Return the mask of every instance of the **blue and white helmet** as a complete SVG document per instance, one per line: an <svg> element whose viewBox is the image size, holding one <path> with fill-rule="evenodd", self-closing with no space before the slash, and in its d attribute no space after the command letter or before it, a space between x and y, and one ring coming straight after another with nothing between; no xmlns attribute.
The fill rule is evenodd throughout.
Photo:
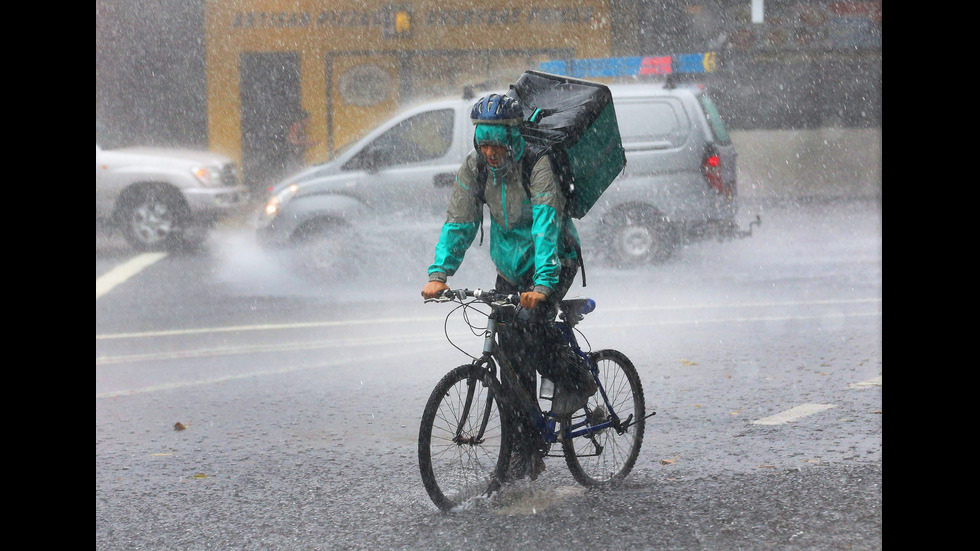
<svg viewBox="0 0 980 551"><path fill-rule="evenodd" d="M518 101L510 96L495 94L491 94L480 99L473 107L471 113L471 119L474 125L481 124L494 124L516 126L523 122L523 111Z"/></svg>

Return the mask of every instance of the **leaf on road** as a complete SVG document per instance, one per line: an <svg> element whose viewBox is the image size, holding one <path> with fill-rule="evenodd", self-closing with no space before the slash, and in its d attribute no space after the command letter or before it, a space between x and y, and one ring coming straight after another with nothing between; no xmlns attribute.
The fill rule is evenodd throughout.
<svg viewBox="0 0 980 551"><path fill-rule="evenodd" d="M191 476L192 479L203 479L208 478L208 476L202 473L198 473Z"/></svg>
<svg viewBox="0 0 980 551"><path fill-rule="evenodd" d="M729 415L738 415L740 413L741 409L740 407L739 409L729 413L731 414Z"/></svg>
<svg viewBox="0 0 980 551"><path fill-rule="evenodd" d="M758 468L770 468L775 469L776 467L775 465L763 464L764 465L759 465Z"/></svg>
<svg viewBox="0 0 980 551"><path fill-rule="evenodd" d="M677 459L680 456L676 456L672 459L663 459L659 462L663 465L669 465L675 463Z"/></svg>
<svg viewBox="0 0 980 551"><path fill-rule="evenodd" d="M690 366L697 365L697 362L695 362L685 359L681 359L681 363L686 366Z"/></svg>
<svg viewBox="0 0 980 551"><path fill-rule="evenodd" d="M188 427L180 422L176 422L174 426L174 430L176 431L180 431L184 430Z"/></svg>

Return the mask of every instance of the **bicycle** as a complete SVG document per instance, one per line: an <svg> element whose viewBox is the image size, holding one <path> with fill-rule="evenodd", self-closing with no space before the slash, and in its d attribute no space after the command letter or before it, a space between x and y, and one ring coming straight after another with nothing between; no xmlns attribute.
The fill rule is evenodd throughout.
<svg viewBox="0 0 980 551"><path fill-rule="evenodd" d="M487 317L482 355L450 371L436 384L424 408L418 438L419 465L423 484L430 498L440 510L449 510L474 497L489 496L503 485L508 473L512 443L510 415L527 415L538 429L545 447L545 457L563 457L573 478L584 487L612 486L627 476L635 464L643 441L646 419L656 412L646 414L642 385L634 365L622 352L609 349L587 352L581 349L575 336L576 325L596 307L592 299L569 299L560 302L557 325L576 354L585 359L599 388L584 407L572 413L559 415L540 405L556 398L548 393L549 381L542 376L540 402L519 385L510 392L505 392L498 374L498 368L514 379L514 369L505 355L498 352L497 329L513 319L519 304L519 294L504 295L493 290L445 290L439 297L425 302L454 302L459 304L447 317L461 307L468 324L468 310L479 305L490 306L491 312L479 312ZM551 454L551 446L560 442L562 455Z"/></svg>

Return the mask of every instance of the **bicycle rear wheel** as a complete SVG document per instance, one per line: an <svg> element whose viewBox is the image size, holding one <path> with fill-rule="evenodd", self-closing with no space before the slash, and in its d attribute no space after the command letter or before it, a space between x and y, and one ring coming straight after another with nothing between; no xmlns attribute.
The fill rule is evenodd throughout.
<svg viewBox="0 0 980 551"><path fill-rule="evenodd" d="M497 396L501 393L499 383L483 368L469 364L455 368L444 376L433 390L424 409L418 439L419 466L424 487L435 505L443 510L449 510L474 497L489 494L499 488L509 465L510 437L505 431Z"/></svg>
<svg viewBox="0 0 980 551"><path fill-rule="evenodd" d="M630 423L623 431L610 427L574 438L564 438L562 443L565 459L571 473L577 482L587 487L610 485L625 478L632 469L636 461L643 441L645 425L645 403L641 382L633 364L623 353L613 350L601 350L590 354L599 371L599 379L613 409L622 423ZM586 428L609 420L610 416L600 393L596 393L589 401L585 409L581 410L571 417L571 425L581 424Z"/></svg>

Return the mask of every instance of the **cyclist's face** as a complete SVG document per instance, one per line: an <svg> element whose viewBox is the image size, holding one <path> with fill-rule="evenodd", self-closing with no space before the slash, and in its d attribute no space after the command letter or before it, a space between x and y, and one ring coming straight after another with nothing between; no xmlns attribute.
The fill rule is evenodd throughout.
<svg viewBox="0 0 980 551"><path fill-rule="evenodd" d="M502 164L507 154L507 148L502 145L490 143L485 143L480 145L480 150L486 159L488 164L492 167L496 168Z"/></svg>

